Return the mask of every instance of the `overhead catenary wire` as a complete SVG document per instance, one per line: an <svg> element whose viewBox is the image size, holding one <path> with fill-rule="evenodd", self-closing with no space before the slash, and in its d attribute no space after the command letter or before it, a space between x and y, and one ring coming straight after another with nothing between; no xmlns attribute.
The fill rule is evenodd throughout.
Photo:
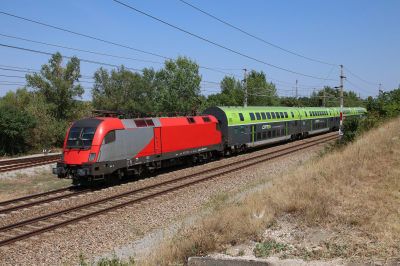
<svg viewBox="0 0 400 266"><path fill-rule="evenodd" d="M360 78L351 72L350 73L350 69L349 71L346 67L343 68L346 70L352 75L358 79L366 83L373 85L380 85L376 83L372 83L364 80Z"/></svg>
<svg viewBox="0 0 400 266"><path fill-rule="evenodd" d="M113 0L113 1L122 5L126 7L144 15L160 22L176 29L192 36L223 49L244 57L263 64L273 67L280 70L285 71L290 73L307 77L317 79L323 79L325 78L315 77L313 76L300 73L290 70L277 66L268 63L263 61L244 54L231 49L224 46L216 43L204 38L190 32L182 29L169 23L150 15L133 7L121 2L117 0Z"/></svg>
<svg viewBox="0 0 400 266"><path fill-rule="evenodd" d="M241 32L249 36L267 44L281 50L294 55L302 58L305 59L319 63L329 65L338 66L338 64L334 64L321 61L317 60L307 57L301 55L290 51L279 46L275 45L260 38L251 34L232 25L208 13L186 2L182 0L179 0L183 3L203 13L224 24Z"/></svg>
<svg viewBox="0 0 400 266"><path fill-rule="evenodd" d="M346 78L345 77L345 81L346 81L353 86L361 90L362 91L373 94L373 93L360 88L360 87L357 86L352 83Z"/></svg>

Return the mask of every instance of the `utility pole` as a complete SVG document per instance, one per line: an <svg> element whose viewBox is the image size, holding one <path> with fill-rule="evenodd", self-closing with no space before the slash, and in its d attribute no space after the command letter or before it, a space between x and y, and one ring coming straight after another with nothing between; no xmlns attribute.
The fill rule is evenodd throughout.
<svg viewBox="0 0 400 266"><path fill-rule="evenodd" d="M326 98L325 92L326 86L324 86L324 92L323 103L323 107L325 107L325 96Z"/></svg>
<svg viewBox="0 0 400 266"><path fill-rule="evenodd" d="M361 97L359 92L359 107L361 107Z"/></svg>
<svg viewBox="0 0 400 266"><path fill-rule="evenodd" d="M379 84L379 93L378 98L381 94L381 84Z"/></svg>
<svg viewBox="0 0 400 266"><path fill-rule="evenodd" d="M298 80L296 80L296 100L298 97Z"/></svg>
<svg viewBox="0 0 400 266"><path fill-rule="evenodd" d="M341 83L340 87L341 91L340 96L340 126L342 126L343 122L343 78L346 78L343 75L343 65L341 65L341 74L340 79L341 77ZM343 134L343 133L341 129L340 127L339 131L339 135L342 136Z"/></svg>
<svg viewBox="0 0 400 266"><path fill-rule="evenodd" d="M247 89L247 78L246 73L247 69L242 69L245 71L244 74L244 107L247 107L247 96L248 98Z"/></svg>

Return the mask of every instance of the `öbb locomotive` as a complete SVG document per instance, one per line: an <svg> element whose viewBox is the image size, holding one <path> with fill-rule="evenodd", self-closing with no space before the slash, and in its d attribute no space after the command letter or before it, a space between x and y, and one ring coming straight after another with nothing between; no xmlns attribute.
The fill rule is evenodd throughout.
<svg viewBox="0 0 400 266"><path fill-rule="evenodd" d="M340 121L340 108L300 108L278 107L210 107L199 116L169 117L153 117L130 119L123 119L115 117L98 117L86 118L76 121L70 128L66 137L61 158L53 172L60 178L71 178L74 184L87 185L92 185L119 179L126 175L139 175L144 171L151 172L157 169L175 165L186 164L191 165L214 157L243 152L252 147L283 141L298 139L310 135L338 129ZM365 108L344 108L343 117L353 116L361 119L366 112Z"/></svg>

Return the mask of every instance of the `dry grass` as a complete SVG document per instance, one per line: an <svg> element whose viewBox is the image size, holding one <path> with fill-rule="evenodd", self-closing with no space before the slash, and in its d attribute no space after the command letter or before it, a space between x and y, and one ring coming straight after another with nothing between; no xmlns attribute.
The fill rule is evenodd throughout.
<svg viewBox="0 0 400 266"><path fill-rule="evenodd" d="M185 262L188 256L206 254L212 251L223 251L225 245L243 241L245 239L258 239L262 232L275 221L274 217L281 217L288 213L297 222L310 227L314 226L340 232L326 244L326 250L307 254L307 258L315 259L339 257L350 258L358 257L374 259L400 259L400 252L400 119L396 119L378 129L372 130L344 149L329 153L307 166L292 174L288 174L273 182L272 186L250 196L242 202L227 202L224 198L214 205L215 209L212 215L203 218L196 227L183 229L171 239L162 244L153 260L148 264L167 265L175 265ZM265 215L261 218L255 217L264 211Z"/></svg>
<svg viewBox="0 0 400 266"><path fill-rule="evenodd" d="M72 181L63 179L58 179L57 176L51 173L51 165L49 168L45 167L41 168L44 170L34 170L34 172L31 176L23 173L17 173L15 177L8 179L4 178L0 178L0 201L3 201L28 195L47 191L64 187L70 185Z"/></svg>

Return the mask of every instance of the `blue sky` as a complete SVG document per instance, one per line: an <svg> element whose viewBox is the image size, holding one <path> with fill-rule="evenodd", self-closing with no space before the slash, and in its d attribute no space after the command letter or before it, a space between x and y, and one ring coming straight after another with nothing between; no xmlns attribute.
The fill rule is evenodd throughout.
<svg viewBox="0 0 400 266"><path fill-rule="evenodd" d="M299 86L299 95L309 95L314 88L321 89L325 85L333 87L340 85L340 64L344 65L344 75L347 79L344 83L344 90L352 90L364 97L377 96L380 82L384 91L396 90L400 83L399 67L400 57L400 15L400 0L374 1L369 0L357 1L235 1L201 1L187 0L185 1L208 13L268 42L297 54L334 65L322 64L299 57L266 44L229 27L177 0L162 1L158 0L137 1L131 0L120 1L148 14L218 44L263 62L258 62L223 49L161 23L111 0L79 0L59 1L35 0L0 1L0 11L134 48L162 56L159 57L86 38L19 19L0 13L0 44L53 53L59 51L64 55L119 66L123 64L128 68L139 69L152 67L159 70L166 58L175 58L180 55L189 57L203 67L221 69L215 72L201 67L202 83L202 94L207 95L219 92L219 83L225 75L233 75L243 80L243 69L263 71L270 80L277 85L279 95L293 96L296 80ZM11 71L6 69L37 71L51 56L0 46L0 96L4 96L6 92L23 86L25 79L11 76L24 77L25 72ZM81 73L84 77L82 84L85 88L84 100L90 100L91 76L102 65L82 62ZM49 46L6 37L1 35L10 36L67 47L130 58L126 59L109 57ZM267 64L317 78L311 78L275 68Z"/></svg>

